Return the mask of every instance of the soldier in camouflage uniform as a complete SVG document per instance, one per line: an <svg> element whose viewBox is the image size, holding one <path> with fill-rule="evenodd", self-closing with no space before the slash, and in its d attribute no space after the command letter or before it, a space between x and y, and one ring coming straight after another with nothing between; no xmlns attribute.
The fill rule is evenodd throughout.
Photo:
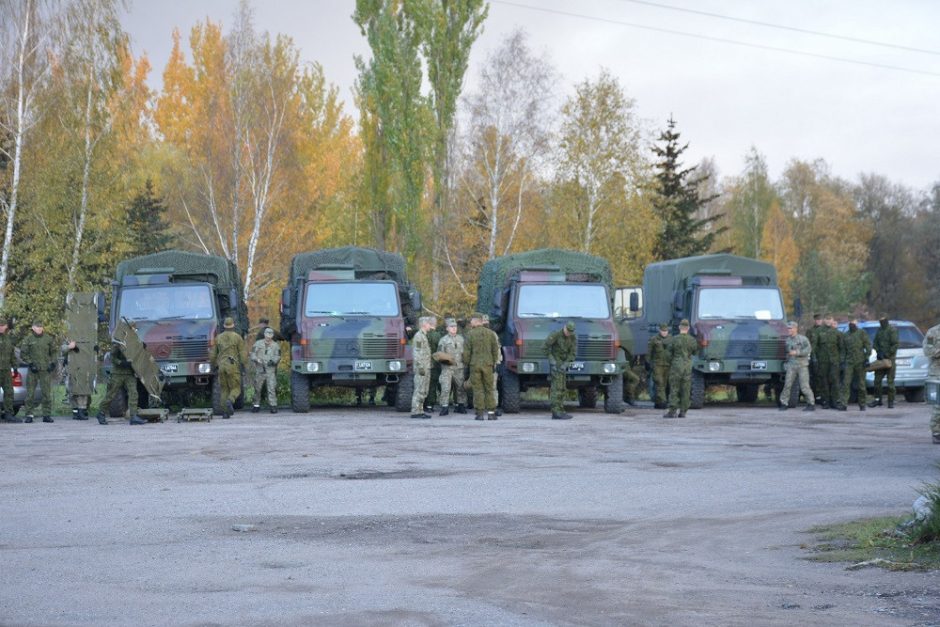
<svg viewBox="0 0 940 627"><path fill-rule="evenodd" d="M497 367L493 370L492 399L492 405L495 409L494 411L496 416L502 416L502 410L499 405L498 376L498 367L503 361L501 350L500 349L496 365ZM493 335L498 346L500 344L498 335L490 328L490 320L488 315L484 313L482 316L482 326Z"/></svg>
<svg viewBox="0 0 940 627"><path fill-rule="evenodd" d="M428 392L424 402L424 409L425 413L432 411L434 406L438 404L438 397L441 369L441 365L432 359L430 367L430 372ZM432 354L439 342L446 332L443 328L439 327L435 319L434 327L428 331L427 336L428 341Z"/></svg>
<svg viewBox="0 0 940 627"><path fill-rule="evenodd" d="M887 369L879 369L874 372L874 397L869 407L882 406L882 387L883 381L887 376L887 407L893 409L896 391L895 386L896 360L899 343L898 333L897 329L889 324L889 314L882 314L879 319L880 327L874 338L873 345L877 360L889 359L892 365Z"/></svg>
<svg viewBox="0 0 940 627"><path fill-rule="evenodd" d="M552 415L552 419L570 419L571 415L564 412L564 402L567 390L566 381L566 373L571 361L576 357L577 339L575 334L576 324L569 320L562 329L550 333L547 337L545 343L551 375L550 396Z"/></svg>
<svg viewBox="0 0 940 627"><path fill-rule="evenodd" d="M234 413L234 402L241 392L241 373L246 361L245 341L234 329L235 324L233 317L226 317L223 323L225 331L216 337L211 351L210 360L212 366L219 378L221 391L222 417L228 420Z"/></svg>
<svg viewBox="0 0 940 627"><path fill-rule="evenodd" d="M274 330L268 326L263 332L263 338L255 341L250 356L255 371L254 386L255 391L252 412L257 413L260 409L263 386L267 386L268 405L271 413L277 413L276 374L277 368L280 358L280 346L274 340Z"/></svg>
<svg viewBox="0 0 940 627"><path fill-rule="evenodd" d="M456 403L455 413L466 414L466 393L463 374L464 370L463 358L464 348L464 338L457 333L457 323L455 319L446 319L446 326L447 334L440 339L437 346L437 351L446 353L453 359L453 364L441 364L440 385L440 401L441 405L440 416L448 415L451 396L451 391L453 390Z"/></svg>
<svg viewBox="0 0 940 627"><path fill-rule="evenodd" d="M940 323L928 330L923 343L923 351L926 357L930 359L928 370L928 377L931 379L940 379ZM932 406L932 418L930 424L933 444L940 444L940 402Z"/></svg>
<svg viewBox="0 0 940 627"><path fill-rule="evenodd" d="M464 362L467 368L473 392L474 408L476 413L475 420L496 420L493 386L493 373L500 357L500 351L499 342L494 333L484 327L482 321L482 314L474 313L470 321L471 328L467 335L465 343Z"/></svg>
<svg viewBox="0 0 940 627"><path fill-rule="evenodd" d="M820 399L822 408L836 409L840 403L839 369L841 360L841 349L842 335L835 327L835 320L831 314L827 314L823 325L816 335L815 345L812 346L812 355L816 358L817 370L819 377L818 387L814 388L814 394Z"/></svg>
<svg viewBox="0 0 940 627"><path fill-rule="evenodd" d="M0 314L0 385L3 391L3 410L0 422L21 423L21 419L14 417L14 394L12 370L17 367L17 361L15 353L15 345L9 332L9 321Z"/></svg>
<svg viewBox="0 0 940 627"><path fill-rule="evenodd" d="M44 333L44 326L42 321L37 320L32 323L31 332L20 344L20 351L21 359L29 366L29 374L26 384L26 423L33 422L36 404L35 393L38 383L40 390L41 398L40 402L43 413L43 422L55 422L51 416L52 410L52 377L57 365L59 347L54 339L49 335Z"/></svg>
<svg viewBox="0 0 940 627"><path fill-rule="evenodd" d="M853 318L850 322L848 332L843 336L845 369L843 374L841 402L839 409L844 411L848 402L853 381L857 390L857 399L860 411L866 411L866 385L865 378L866 372L865 368L871 351L871 344L866 332L857 326L857 319Z"/></svg>
<svg viewBox="0 0 940 627"><path fill-rule="evenodd" d="M661 322L658 334L651 337L648 343L647 358L650 368L655 388L655 397L654 401L656 409L665 409L667 405L667 387L669 376L670 355L668 346L669 340L669 328L667 324Z"/></svg>
<svg viewBox="0 0 940 627"><path fill-rule="evenodd" d="M813 326L809 328L804 336L810 341L811 353L809 360L809 381L817 403L821 402L822 374L818 364L819 350L818 342L821 334L825 328L824 321L824 315L820 313L813 314Z"/></svg>
<svg viewBox="0 0 940 627"><path fill-rule="evenodd" d="M798 333L798 323L791 320L788 324L789 336L786 341L787 360L785 364L786 373L784 386L780 395L779 410L788 410L791 390L796 379L806 402L804 411L815 411L815 399L810 385L809 364L812 351L812 345L807 337Z"/></svg>
<svg viewBox="0 0 940 627"><path fill-rule="evenodd" d="M429 389L431 370L431 355L432 351L428 337L428 333L436 326L436 320L432 317L420 317L418 323L419 328L412 340L412 346L414 370L413 378L414 386L411 410L411 418L428 419L432 416L425 411L425 401Z"/></svg>
<svg viewBox="0 0 940 627"><path fill-rule="evenodd" d="M676 418L678 409L678 417L685 417L690 404L692 368L692 359L698 349L698 343L689 333L690 324L688 320L682 319L679 325L679 335L672 337L668 344L670 360L669 369L669 396L668 409L663 418Z"/></svg>
<svg viewBox="0 0 940 627"><path fill-rule="evenodd" d="M142 425L147 422L138 415L138 400L137 378L130 362L126 357L120 345L115 343L110 351L111 361L111 370L105 395L100 403L96 417L100 425L107 425L106 412L110 411L110 406L114 400L122 391L126 391L127 405L131 425Z"/></svg>

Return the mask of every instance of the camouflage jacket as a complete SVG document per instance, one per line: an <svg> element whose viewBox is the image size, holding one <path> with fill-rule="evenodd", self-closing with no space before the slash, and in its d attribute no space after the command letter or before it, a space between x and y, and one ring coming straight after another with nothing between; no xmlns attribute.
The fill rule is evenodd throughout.
<svg viewBox="0 0 940 627"><path fill-rule="evenodd" d="M11 369L17 367L17 361L15 353L15 345L9 332L0 335L0 368L7 369Z"/></svg>
<svg viewBox="0 0 940 627"><path fill-rule="evenodd" d="M930 359L928 375L932 377L936 377L940 376L940 323L928 330L923 342L923 349L924 355Z"/></svg>
<svg viewBox="0 0 940 627"><path fill-rule="evenodd" d="M110 351L110 355L112 367L112 372L123 374L133 374L133 368L131 362L126 357L120 345L114 344Z"/></svg>
<svg viewBox="0 0 940 627"><path fill-rule="evenodd" d="M576 355L577 340L575 332L570 332L569 336L565 336L563 328L549 334L545 342L546 349L550 363L562 364L566 364L572 361Z"/></svg>
<svg viewBox="0 0 940 627"><path fill-rule="evenodd" d="M819 359L827 359L831 361L839 361L842 348L842 334L832 327L825 327L822 331L818 332L815 343L812 347L813 354Z"/></svg>
<svg viewBox="0 0 940 627"><path fill-rule="evenodd" d="M243 339L238 333L229 330L222 333L217 336L213 345L210 359L212 366L217 368L226 361L232 364L245 365L245 344Z"/></svg>
<svg viewBox="0 0 940 627"><path fill-rule="evenodd" d="M438 341L437 350L445 352L454 358L454 367L463 369L464 338L458 334L453 336L446 334Z"/></svg>
<svg viewBox="0 0 940 627"><path fill-rule="evenodd" d="M483 327L473 327L468 333L465 345L465 364L472 367L493 368L500 361L500 351L499 342L494 333Z"/></svg>
<svg viewBox="0 0 940 627"><path fill-rule="evenodd" d="M414 336L412 340L412 347L415 370L421 369L428 370L431 366L431 346L426 333L420 329Z"/></svg>
<svg viewBox="0 0 940 627"><path fill-rule="evenodd" d="M826 327L823 325L815 325L815 324L806 331L805 336L809 341L812 351L812 355L818 355L818 343L823 332Z"/></svg>
<svg viewBox="0 0 940 627"><path fill-rule="evenodd" d="M844 358L846 363L856 365L863 364L869 357L871 350L871 344L866 332L861 329L857 329L851 330L844 334L843 338L844 342Z"/></svg>
<svg viewBox="0 0 940 627"><path fill-rule="evenodd" d="M808 366L810 357L812 353L812 346L810 340L804 335L797 334L786 339L787 362L790 365ZM795 353L791 355L791 351Z"/></svg>
<svg viewBox="0 0 940 627"><path fill-rule="evenodd" d="M896 359L899 343L898 332L896 328L889 325L887 328L879 328L875 335L873 343L873 347L879 359Z"/></svg>
<svg viewBox="0 0 940 627"><path fill-rule="evenodd" d="M648 343L647 358L649 363L652 367L663 366L669 366L670 358L668 347L669 336L664 337L657 334L651 337Z"/></svg>
<svg viewBox="0 0 940 627"><path fill-rule="evenodd" d="M20 354L23 362L33 365L41 371L47 371L50 365L54 365L57 363L59 351L59 344L52 336L46 333L40 335L30 332L20 344Z"/></svg>
<svg viewBox="0 0 940 627"><path fill-rule="evenodd" d="M698 349L698 343L694 337L688 334L681 334L671 337L668 343L668 347L670 356L670 368L689 368L691 365L691 361Z"/></svg>
<svg viewBox="0 0 940 627"><path fill-rule="evenodd" d="M263 339L255 341L251 351L251 360L262 370L271 369L275 369L280 359L280 347L277 342L273 341L269 344Z"/></svg>

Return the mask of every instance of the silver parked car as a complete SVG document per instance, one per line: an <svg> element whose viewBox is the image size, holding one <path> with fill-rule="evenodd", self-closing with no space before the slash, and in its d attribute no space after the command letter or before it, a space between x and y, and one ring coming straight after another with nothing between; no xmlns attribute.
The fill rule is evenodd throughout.
<svg viewBox="0 0 940 627"><path fill-rule="evenodd" d="M29 370L27 366L21 366L13 370L14 407L14 412L16 412L25 404L26 398L26 381L29 375ZM0 388L0 402L2 402L4 394L2 388ZM37 397L39 392L37 388Z"/></svg>
<svg viewBox="0 0 940 627"><path fill-rule="evenodd" d="M925 385L929 360L924 356L922 347L924 335L912 322L900 320L890 320L889 324L898 330L899 346L896 362L895 386L899 394L903 394L906 402L924 402L925 396ZM879 321L860 321L858 326L867 333L872 343L879 326ZM866 384L869 390L873 390L874 382L874 372L867 372L866 377ZM843 333L847 331L848 324L842 323L837 327ZM873 348L870 357L871 362L876 361L876 354Z"/></svg>

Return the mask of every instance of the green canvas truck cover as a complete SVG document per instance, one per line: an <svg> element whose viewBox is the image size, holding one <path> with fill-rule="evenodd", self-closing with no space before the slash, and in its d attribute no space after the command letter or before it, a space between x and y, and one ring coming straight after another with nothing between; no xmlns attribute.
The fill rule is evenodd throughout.
<svg viewBox="0 0 940 627"><path fill-rule="evenodd" d="M310 272L322 266L350 266L355 269L356 278L390 279L403 286L407 285L404 260L401 255L368 248L353 247L349 246L298 254L292 259L290 278L292 286L296 280L306 280Z"/></svg>

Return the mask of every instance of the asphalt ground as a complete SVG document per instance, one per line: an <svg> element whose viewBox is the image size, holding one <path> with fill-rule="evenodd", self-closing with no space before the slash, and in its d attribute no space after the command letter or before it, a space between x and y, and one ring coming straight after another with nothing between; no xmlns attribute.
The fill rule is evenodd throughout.
<svg viewBox="0 0 940 627"><path fill-rule="evenodd" d="M802 545L813 538L805 531L815 525L908 512L922 482L940 478L940 446L930 444L927 406L901 403L894 410L779 412L768 406L710 405L679 420L663 420L659 410L633 408L618 416L574 409L572 421L551 421L543 405L495 421L477 422L468 414L418 421L380 407L325 407L304 415L238 413L233 419L199 423L101 426L60 417L54 424L0 425L0 625L28 625L689 625L940 625L940 572L847 571L845 564L812 563Z"/></svg>

